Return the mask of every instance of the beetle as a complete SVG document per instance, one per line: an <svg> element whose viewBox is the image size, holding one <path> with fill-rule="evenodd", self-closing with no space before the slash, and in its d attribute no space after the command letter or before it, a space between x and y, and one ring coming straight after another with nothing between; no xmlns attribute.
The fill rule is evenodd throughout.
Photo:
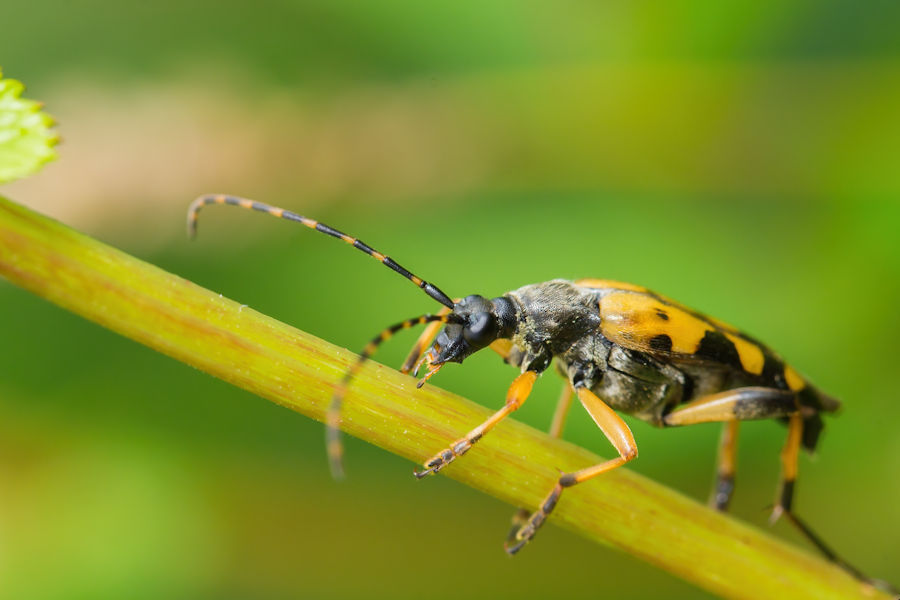
<svg viewBox="0 0 900 600"><path fill-rule="evenodd" d="M436 313L411 318L387 328L369 342L336 389L326 418L327 446L332 473L339 477L343 474L339 433L341 403L348 387L361 365L396 332L419 325L427 325L400 370L406 373L427 369L419 388L449 362L461 363L474 353L489 347L520 372L508 389L504 406L482 423L435 454L414 474L418 479L437 473L470 450L481 438L526 401L538 376L552 365L566 379L549 434L558 438L574 395L618 453L618 457L562 475L535 512L519 511L504 547L509 554L515 554L534 537L566 489L624 465L639 456L632 431L617 413L629 414L656 427L672 427L711 422L723 422L716 480L710 503L715 510L726 511L734 489L735 459L739 423L746 420L777 419L787 425L787 438L781 454L781 479L771 521L786 516L820 552L862 581L880 585L841 559L792 511L799 450L815 451L823 428L822 414L838 411L840 403L811 384L767 346L730 325L689 308L641 286L604 279L555 280L525 286L493 299L474 294L457 300L358 239L315 220L275 206L231 195L201 195L189 207L187 220L189 236L195 236L199 209L210 204L232 205L292 221L341 240L372 257L410 281L444 307Z"/></svg>

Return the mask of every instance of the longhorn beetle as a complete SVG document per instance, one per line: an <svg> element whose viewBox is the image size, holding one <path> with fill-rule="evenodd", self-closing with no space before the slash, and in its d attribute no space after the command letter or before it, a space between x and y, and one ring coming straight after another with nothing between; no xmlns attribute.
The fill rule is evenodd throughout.
<svg viewBox="0 0 900 600"><path fill-rule="evenodd" d="M734 487L736 445L740 421L776 418L787 425L787 439L781 454L782 472L772 522L785 515L825 556L862 581L882 586L841 559L791 510L800 447L813 452L823 429L822 413L835 413L841 403L814 387L766 346L724 322L711 318L637 285L601 279L555 280L526 286L491 299L474 294L455 301L436 286L413 274L389 257L353 237L317 221L278 207L229 195L203 195L190 204L187 219L189 235L195 236L199 209L208 204L228 204L296 222L350 244L415 284L443 307L439 312L405 320L384 330L367 344L336 390L327 415L327 449L333 474L342 476L342 449L338 435L342 399L355 374L376 349L400 330L428 324L400 369L405 373L427 368L418 388L449 362L460 362L479 350L490 348L521 372L510 385L504 406L484 422L430 458L415 475L418 479L438 472L471 449L487 433L525 402L538 376L554 362L566 381L549 433L558 438L574 394L616 450L619 457L561 475L536 512L518 511L504 549L513 555L529 542L551 513L564 490L627 463L639 455L631 430L615 411L629 414L660 428L708 422L724 422L719 449L717 477L710 504L719 511L727 509Z"/></svg>

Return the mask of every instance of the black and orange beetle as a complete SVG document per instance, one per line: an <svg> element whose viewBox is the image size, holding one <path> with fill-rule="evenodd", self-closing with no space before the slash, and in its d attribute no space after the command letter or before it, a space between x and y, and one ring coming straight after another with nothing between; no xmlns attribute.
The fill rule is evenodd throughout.
<svg viewBox="0 0 900 600"><path fill-rule="evenodd" d="M520 372L509 388L504 406L481 424L431 457L415 475L418 479L436 473L471 449L485 434L525 402L538 376L553 364L566 381L549 433L558 438L574 393L618 453L618 457L561 476L535 513L519 512L504 549L513 555L531 540L553 510L564 490L636 459L638 452L631 430L615 411L629 414L660 428L708 422L724 422L719 452L717 480L710 503L718 510L726 510L734 488L735 454L739 423L744 420L777 419L787 424L787 440L781 454L782 474L772 520L785 515L822 553L861 580L876 584L834 554L791 510L800 447L814 451L823 427L822 413L833 413L841 404L817 389L765 345L727 324L703 315L640 286L603 279L557 280L529 285L492 299L473 294L455 302L447 294L359 240L312 219L267 204L227 195L207 195L197 198L188 209L189 235L195 235L198 210L209 203L234 205L296 222L351 244L414 283L445 308L390 326L369 342L336 391L327 420L328 451L333 472L341 475L341 447L338 436L341 400L358 367L399 330L428 324L400 370L405 373L427 369L419 387L448 362L460 362L479 350L489 347Z"/></svg>

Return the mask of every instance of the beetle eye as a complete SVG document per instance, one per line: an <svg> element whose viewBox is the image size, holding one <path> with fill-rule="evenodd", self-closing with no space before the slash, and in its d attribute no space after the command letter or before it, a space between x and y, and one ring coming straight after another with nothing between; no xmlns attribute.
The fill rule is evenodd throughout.
<svg viewBox="0 0 900 600"><path fill-rule="evenodd" d="M463 334L466 341L471 345L478 348L483 347L495 340L498 328L496 320L493 315L487 312L482 312L475 315L464 329Z"/></svg>

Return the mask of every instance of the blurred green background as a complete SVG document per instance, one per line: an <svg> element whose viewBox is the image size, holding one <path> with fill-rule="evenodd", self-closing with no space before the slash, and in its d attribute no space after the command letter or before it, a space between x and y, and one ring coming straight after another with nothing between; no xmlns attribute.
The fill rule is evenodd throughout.
<svg viewBox="0 0 900 600"><path fill-rule="evenodd" d="M302 228L233 209L209 209L196 244L183 239L183 210L198 193L223 191L279 204L351 232L454 295L495 294L547 278L607 277L640 283L735 324L769 343L845 406L829 423L817 458L802 458L796 508L849 560L874 576L900 581L900 455L897 340L900 336L900 35L900 4L893 2L680 3L354 2L47 2L4 5L0 59L5 75L23 80L60 123L60 159L35 177L0 188L0 192L198 283L338 344L357 349L383 326L436 307L408 284L361 256ZM701 591L643 563L550 526L513 561L500 549L513 509L444 478L415 482L411 464L354 440L348 441L346 483L329 480L320 426L81 320L0 280L0 598L210 598L709 597ZM712 478L717 425L662 431L631 421L642 455L631 468L705 501ZM784 428L764 421L743 426L734 514L763 527L774 495ZM447 368L433 381L489 406L499 406L514 372L492 356L478 355L460 367ZM560 382L548 374L517 418L541 428L548 426ZM579 408L571 417L565 437L608 456L612 450ZM397 366L413 336L387 347L380 359ZM775 533L804 544L785 523Z"/></svg>

